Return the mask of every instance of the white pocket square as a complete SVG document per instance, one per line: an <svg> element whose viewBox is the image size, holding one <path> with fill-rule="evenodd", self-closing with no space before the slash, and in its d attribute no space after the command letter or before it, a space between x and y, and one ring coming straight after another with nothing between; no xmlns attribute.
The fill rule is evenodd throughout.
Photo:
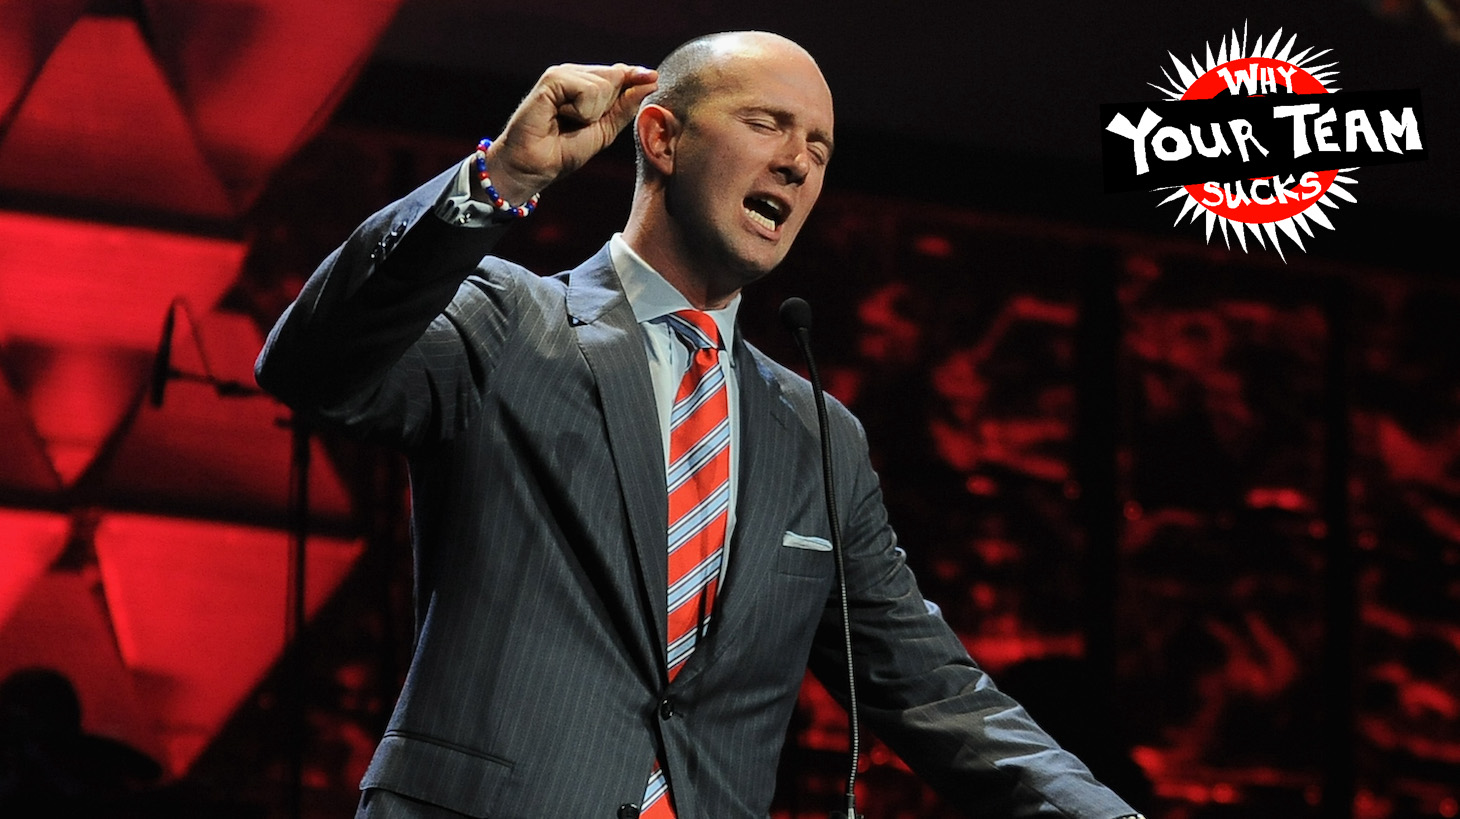
<svg viewBox="0 0 1460 819"><path fill-rule="evenodd" d="M828 540L818 537L802 535L788 531L784 533L782 546L814 551L827 552L832 551L832 545Z"/></svg>

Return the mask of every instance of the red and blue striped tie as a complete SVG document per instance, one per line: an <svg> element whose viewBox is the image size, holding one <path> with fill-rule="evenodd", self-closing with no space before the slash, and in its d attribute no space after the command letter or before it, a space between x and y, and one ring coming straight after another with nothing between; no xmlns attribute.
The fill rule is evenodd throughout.
<svg viewBox="0 0 1460 819"><path fill-rule="evenodd" d="M668 665L670 680L677 676L709 624L722 563L730 508L730 427L725 374L719 365L720 335L715 322L703 311L685 310L666 316L667 323L692 351L691 363L680 384L670 416L670 439L667 476L668 506ZM647 819L675 816L663 771L656 761L639 815Z"/></svg>

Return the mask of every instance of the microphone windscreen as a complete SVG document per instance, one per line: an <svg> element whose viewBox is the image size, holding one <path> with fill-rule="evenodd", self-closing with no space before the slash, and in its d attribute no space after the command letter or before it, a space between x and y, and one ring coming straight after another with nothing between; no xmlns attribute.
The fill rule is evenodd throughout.
<svg viewBox="0 0 1460 819"><path fill-rule="evenodd" d="M812 312L809 303L804 299L797 297L792 297L785 300L780 307L780 317L787 329L794 332L804 329L810 331L812 324Z"/></svg>

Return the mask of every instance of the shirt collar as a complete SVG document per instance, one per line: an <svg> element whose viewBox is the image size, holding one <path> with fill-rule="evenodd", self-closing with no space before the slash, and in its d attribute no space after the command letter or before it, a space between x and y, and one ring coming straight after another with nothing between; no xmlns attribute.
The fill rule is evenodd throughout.
<svg viewBox="0 0 1460 819"><path fill-rule="evenodd" d="M676 311L695 309L681 293L646 262L629 246L620 233L614 233L609 243L611 260L636 319L641 324L654 321ZM742 296L737 293L725 308L705 312L715 321L727 349L732 349L736 336L736 319Z"/></svg>

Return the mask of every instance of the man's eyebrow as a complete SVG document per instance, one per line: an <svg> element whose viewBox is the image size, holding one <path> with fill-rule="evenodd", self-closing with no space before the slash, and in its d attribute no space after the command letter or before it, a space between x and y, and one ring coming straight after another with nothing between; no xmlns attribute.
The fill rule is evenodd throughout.
<svg viewBox="0 0 1460 819"><path fill-rule="evenodd" d="M807 138L809 142L818 142L825 146L826 152L824 159L829 159L834 151L834 146L832 138L830 134L818 128L808 131Z"/></svg>

